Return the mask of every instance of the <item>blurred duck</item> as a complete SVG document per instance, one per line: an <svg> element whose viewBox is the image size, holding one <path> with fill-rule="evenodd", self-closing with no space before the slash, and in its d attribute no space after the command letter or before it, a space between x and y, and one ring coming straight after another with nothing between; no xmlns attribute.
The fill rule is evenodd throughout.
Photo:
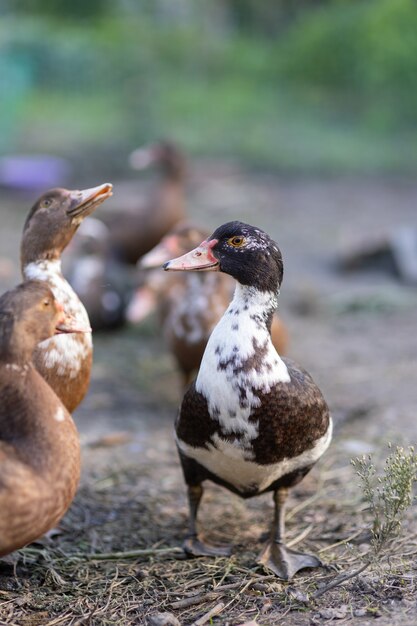
<svg viewBox="0 0 417 626"><path fill-rule="evenodd" d="M64 274L86 308L93 331L110 330L122 326L125 322L125 312L134 282L134 268L118 261L110 252L110 234L109 229L101 220L90 217L80 227L68 248L64 264Z"/></svg>
<svg viewBox="0 0 417 626"><path fill-rule="evenodd" d="M198 368L208 339L212 330L223 313L228 303L232 284L228 276L210 273L168 275L159 269L147 275L145 284L136 291L127 311L127 320L133 323L138 323L157 307L165 341L178 365L185 386L191 382L194 371ZM173 256L178 256L197 244L204 236L204 231L192 225L183 223L175 228L163 238L159 245L142 258L139 267L148 269L161 268L163 263Z"/></svg>
<svg viewBox="0 0 417 626"><path fill-rule="evenodd" d="M26 280L35 279L45 281L62 304L67 312L86 328L90 326L87 313L79 298L61 273L61 255L83 220L95 210L101 203L112 195L112 185L107 183L96 187L80 191L74 191L58 188L49 191L39 198L30 211L24 226L21 244L21 264L23 276ZM91 333L75 335L61 335L47 339L39 345L34 354L35 366L56 393L71 414L86 394L89 384L92 361L92 342Z"/></svg>
<svg viewBox="0 0 417 626"><path fill-rule="evenodd" d="M129 164L137 170L142 170L152 165L156 167L159 175L149 194L138 195L135 200L135 206L124 210L107 212L102 215L102 219L109 228L111 249L119 261L130 264L135 264L146 253L159 243L161 239L176 223L185 218L184 186L185 176L185 158L176 146L168 142L160 142L136 150L130 155Z"/></svg>
<svg viewBox="0 0 417 626"><path fill-rule="evenodd" d="M57 396L34 367L32 356L37 345L58 333L82 333L85 329L58 304L47 284L39 281L27 281L0 297L0 536L0 556L4 556L34 540L56 525L68 508L75 494L80 474L80 451L78 435L72 418Z"/></svg>
<svg viewBox="0 0 417 626"><path fill-rule="evenodd" d="M228 274L208 272L192 273L184 272L168 275L157 270L148 273L145 279L145 284L137 289L127 310L127 319L132 323L138 323L157 308L165 340L171 353L175 359L182 376L184 387L190 383L195 372L199 367L206 345L211 333L227 307L234 287L234 282ZM197 246L209 233L197 226L187 223L181 223L172 229L155 248L141 259L139 267L149 270L160 267L171 258L183 255L189 250ZM288 340L286 329L280 320L275 315L272 325L272 336L275 347L282 354L286 352Z"/></svg>

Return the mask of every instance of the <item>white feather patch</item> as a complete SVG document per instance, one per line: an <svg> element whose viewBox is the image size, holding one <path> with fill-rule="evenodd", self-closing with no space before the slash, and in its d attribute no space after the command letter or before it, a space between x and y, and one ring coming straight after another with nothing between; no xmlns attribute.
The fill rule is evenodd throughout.
<svg viewBox="0 0 417 626"><path fill-rule="evenodd" d="M225 433L240 433L248 442L258 436L258 424L249 421L252 409L261 405L257 392L268 393L277 383L290 383L290 378L286 365L279 356L271 340L270 334L263 319L266 311L276 309L277 300L274 293L264 293L254 289L237 284L234 297L227 310L213 331L206 348L196 382L196 389L207 399L209 414L220 422L221 427ZM263 348L264 354L260 367L255 367L245 371L235 371L246 361L256 355L257 346ZM242 401L242 392L245 397Z"/></svg>
<svg viewBox="0 0 417 626"><path fill-rule="evenodd" d="M211 472L243 493L248 491L255 492L262 492L278 479L292 472L315 463L322 455L330 444L332 433L332 421L330 421L327 432L319 439L315 443L314 447L293 458L286 458L276 464L260 465L249 459L245 450L238 444L223 440L216 434L206 448L195 448L180 440L177 441L179 448L188 458L192 458Z"/></svg>
<svg viewBox="0 0 417 626"><path fill-rule="evenodd" d="M61 422L65 420L65 412L63 408L64 407L59 406L54 416L56 421Z"/></svg>
<svg viewBox="0 0 417 626"><path fill-rule="evenodd" d="M46 340L38 345L44 354L44 364L46 368L57 368L57 375L66 375L72 378L76 377L85 359L92 349L92 338L91 333L73 334L69 333L55 336ZM89 319L85 308L72 288L61 274L61 260L43 260L30 263L23 268L24 278L28 280L39 280L47 282L57 299L63 306L66 312L70 314L84 326L89 326Z"/></svg>

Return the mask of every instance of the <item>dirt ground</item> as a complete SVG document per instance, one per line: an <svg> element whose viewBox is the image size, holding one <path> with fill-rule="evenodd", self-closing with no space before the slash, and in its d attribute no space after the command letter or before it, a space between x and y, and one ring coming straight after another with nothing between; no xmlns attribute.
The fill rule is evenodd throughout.
<svg viewBox="0 0 417 626"><path fill-rule="evenodd" d="M417 184L406 180L287 178L263 173L247 173L232 163L200 162L193 168L189 197L189 215L210 228L233 218L260 225L276 239L283 253L285 269L279 311L289 330L291 340L289 355L308 369L322 389L335 419L335 438L324 458L291 495L287 524L288 539L321 556L325 566L317 571L304 571L287 584L272 577L255 564L272 517L272 498L267 495L245 502L220 488L208 484L200 513L206 533L213 541L234 543L232 558L184 560L180 546L188 525L185 491L173 441L172 425L181 395L178 376L152 318L139 327L95 336L95 360L90 393L75 415L83 447L83 470L80 488L72 506L56 532L16 554L11 564L0 565L0 624L26 625L195 624L321 625L326 623L396 625L417 624L416 587L417 524L415 506L405 516L402 537L393 544L385 561L321 595L316 595L341 573L351 573L360 567L370 544L370 527L359 482L349 459L371 452L378 465L388 455L387 442L409 445L416 441L417 375L417 290L401 285L394 276L377 272L342 275L336 269L336 258L360 241L388 233L402 224L416 226ZM1 194L0 283L3 289L18 281L18 244L23 221L33 199ZM115 183L114 206L134 194L135 183Z"/></svg>

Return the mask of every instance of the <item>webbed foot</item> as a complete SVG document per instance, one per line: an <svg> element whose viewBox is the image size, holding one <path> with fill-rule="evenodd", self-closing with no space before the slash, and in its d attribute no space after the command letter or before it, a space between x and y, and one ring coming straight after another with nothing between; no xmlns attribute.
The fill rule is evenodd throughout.
<svg viewBox="0 0 417 626"><path fill-rule="evenodd" d="M322 566L322 562L314 555L302 553L287 548L284 544L271 541L268 542L258 558L258 563L262 564L267 570L270 570L280 578L285 580L289 580L300 570L306 568L314 568Z"/></svg>
<svg viewBox="0 0 417 626"><path fill-rule="evenodd" d="M226 557L231 555L231 546L215 546L208 543L204 541L197 536L190 536L185 539L183 544L183 548L185 552L188 556L199 556Z"/></svg>

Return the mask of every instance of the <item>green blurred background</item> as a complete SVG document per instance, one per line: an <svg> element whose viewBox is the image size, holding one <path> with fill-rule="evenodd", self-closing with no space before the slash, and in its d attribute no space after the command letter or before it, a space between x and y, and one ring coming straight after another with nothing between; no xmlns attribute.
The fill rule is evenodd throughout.
<svg viewBox="0 0 417 626"><path fill-rule="evenodd" d="M77 174L113 176L125 173L127 153L139 144L167 136L177 141L192 155L234 156L251 166L307 173L415 173L417 167L417 3L413 0L156 0L2 0L0 12L0 154L23 153L48 153L71 158Z"/></svg>

